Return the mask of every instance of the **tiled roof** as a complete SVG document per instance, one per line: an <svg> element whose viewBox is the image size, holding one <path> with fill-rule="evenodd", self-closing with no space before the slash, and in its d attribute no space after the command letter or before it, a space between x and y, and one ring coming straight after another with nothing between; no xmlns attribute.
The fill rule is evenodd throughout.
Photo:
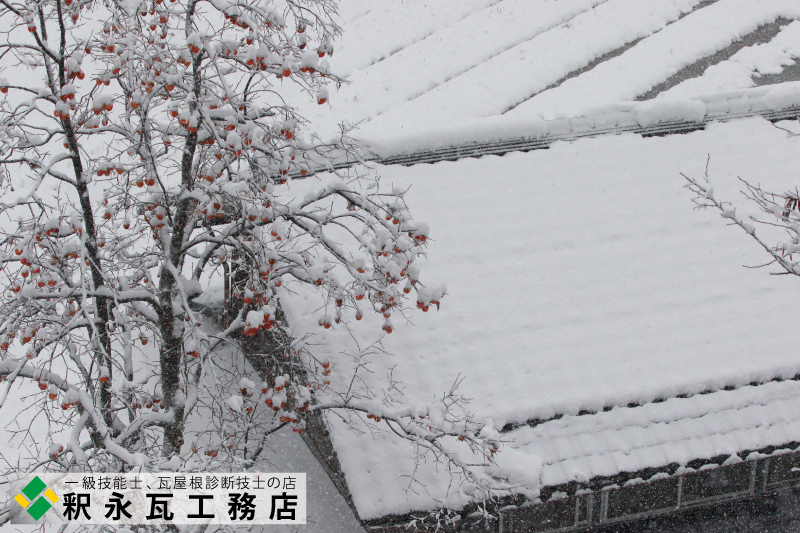
<svg viewBox="0 0 800 533"><path fill-rule="evenodd" d="M691 461L728 457L754 451L800 441L800 381L784 381L684 398L673 398L665 401L632 408L621 407L597 414L578 416L571 415L533 427L524 426L504 434L511 442L507 445L516 452L538 456L542 459L541 484L549 487L574 481L586 482L595 477L610 477L625 472L631 473L650 468L663 468L675 464L684 466Z"/></svg>

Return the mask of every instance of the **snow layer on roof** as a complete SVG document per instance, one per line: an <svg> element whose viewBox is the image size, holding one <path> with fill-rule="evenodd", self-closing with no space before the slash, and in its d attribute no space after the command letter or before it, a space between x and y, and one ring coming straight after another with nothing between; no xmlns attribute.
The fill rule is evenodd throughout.
<svg viewBox="0 0 800 533"><path fill-rule="evenodd" d="M757 79L763 75L780 74L786 66L793 65L800 56L800 21L795 21L782 28L772 41L742 49L727 60L711 66L699 77L689 79L664 92L660 93L657 98L683 98L699 94L710 93L754 86Z"/></svg>
<svg viewBox="0 0 800 533"><path fill-rule="evenodd" d="M643 138L630 134L555 144L548 150L408 167L379 167L383 182L409 188L407 199L416 217L431 224L430 254L422 269L422 281L448 283L440 312L410 313L413 326L394 316L395 332L382 338L385 351L372 353L364 384L379 392L390 373L402 383L405 402L427 403L448 390L459 375L465 378L460 388L479 420L491 418L499 428L505 423L655 399L770 378L776 375L791 376L800 370L793 335L797 321L796 296L800 280L790 276L768 276L768 270L741 267L765 263L764 253L737 228L728 228L715 212L694 210L680 172L701 176L707 166L715 184L715 196L741 203L736 175L780 192L796 186L796 170L800 164L800 139L757 118L710 126L706 131L660 138ZM331 418L332 437L362 519L438 506L447 493L446 475L422 467L417 470L425 489L405 491L416 464L390 436L352 432ZM362 351L379 337L381 322L368 315L360 322L345 314L343 322L326 331L317 325L319 311L313 294L283 299L296 335L311 334L312 350L333 362L333 389L345 387L338 376L348 376L355 362L348 355Z"/></svg>
<svg viewBox="0 0 800 533"><path fill-rule="evenodd" d="M778 0L755 2L751 0L719 0L714 3L684 18L643 40L621 55L602 64L581 76L567 81L559 87L538 95L515 108L510 114L543 115L557 116L558 113L573 114L588 106L594 107L634 99L665 80L683 68L706 56L723 49L762 25L772 22L779 17L800 18L800 3L792 0Z"/></svg>
<svg viewBox="0 0 800 533"><path fill-rule="evenodd" d="M369 139L388 130L412 134L449 123L500 117L511 120L576 116L587 109L627 102L659 85L681 69L722 50L758 28L779 18L800 19L800 5L794 0L648 0L471 0L466 2L409 0L402 2L345 0L342 9L343 35L330 62L333 71L344 74L350 82L332 94L327 105L306 107L303 112L324 135L336 131L339 122L360 123L359 138ZM791 41L791 33L782 34L771 47L748 46L730 61L709 70L708 78L687 93L696 94L748 87L747 75L761 72L761 66L783 69L793 51L791 44L780 45L781 39ZM782 48L783 57L777 64L774 49ZM670 93L686 96L687 88Z"/></svg>
<svg viewBox="0 0 800 533"><path fill-rule="evenodd" d="M561 36L559 26L576 16L589 12L604 0L566 0L555 2L540 0L504 0L495 5L476 12L455 24L439 29L428 38L405 47L378 63L353 73L349 79L352 84L340 91L338 98L348 102L347 111L349 115L372 117L431 92L450 80L468 78L471 85L477 79L471 73L462 75L488 61L508 65L504 58L508 50L555 32ZM441 113L451 112L455 107L459 115L469 111L457 107L464 104L464 95L454 91L452 99L438 98L439 104L446 104ZM534 65L527 65L524 70L510 69L509 75L520 77L527 72L541 78ZM551 68L569 69L570 65L558 57L549 57ZM493 85L497 80L485 78L479 81ZM475 106L484 100L477 98L469 98ZM658 4L672 3L672 0L657 0ZM493 87L487 87L480 95L485 96ZM345 37L351 31L345 26ZM496 103L493 97L485 101ZM700 0L681 0L686 3ZM477 87L470 87L473 93Z"/></svg>
<svg viewBox="0 0 800 533"><path fill-rule="evenodd" d="M344 76L355 71L381 62L401 50L425 40L433 34L456 24L462 19L496 5L502 0L437 0L433 2L416 0L399 2L395 0L342 0L340 4L341 24L344 30L342 37L336 43L336 61Z"/></svg>
<svg viewBox="0 0 800 533"><path fill-rule="evenodd" d="M418 152L462 146L468 147L472 143L501 143L508 140L528 139L565 140L611 132L615 133L672 122L710 122L716 120L728 120L782 109L787 110L800 105L800 82L786 82L781 84L696 95L686 98L658 98L641 102L627 102L589 110L579 116L548 120L502 116L495 116L440 124L415 132L391 129L372 132L365 148L377 157L389 157Z"/></svg>
<svg viewBox="0 0 800 533"><path fill-rule="evenodd" d="M540 481L543 486L553 486L574 481L585 482L594 477L615 475L621 472L636 472L645 468L658 468L673 464L685 465L695 459L707 460L723 456L730 456L771 446L781 446L800 440L800 382L788 381L713 393L685 399L673 398L665 402L632 408L622 408L587 416L569 416L534 427L521 427L504 435L513 442L508 446L519 454L538 457L542 462ZM529 479L536 484L540 479Z"/></svg>
<svg viewBox="0 0 800 533"><path fill-rule="evenodd" d="M542 91L548 94L561 95L560 89L544 90L574 71L583 68L591 61L628 43L657 32L694 8L701 0L656 0L645 2L634 0L610 0L592 9L588 9L568 21L506 50L490 59L476 64L474 68L456 77L376 119L370 129L381 127L394 127L417 128L427 123L457 118L472 118L500 114ZM602 95L602 90L581 101L569 99L570 104L596 105L595 100ZM618 81L625 87L628 78ZM531 9L538 12L542 7L536 6ZM533 113L522 113L529 117Z"/></svg>

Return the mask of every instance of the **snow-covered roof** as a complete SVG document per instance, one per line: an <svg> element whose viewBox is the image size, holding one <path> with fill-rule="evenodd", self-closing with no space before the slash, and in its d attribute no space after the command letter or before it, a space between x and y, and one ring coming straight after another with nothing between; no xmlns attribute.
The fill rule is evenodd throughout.
<svg viewBox="0 0 800 533"><path fill-rule="evenodd" d="M727 91L678 99L657 99L640 102L625 102L602 108L588 110L579 116L545 120L532 118L510 120L501 116L486 117L457 123L444 123L414 132L400 132L390 129L374 133L364 146L374 160L391 164L412 164L453 159L491 153L500 154L515 150L527 150L549 146L554 142L613 133L634 132L649 135L690 131L701 128L713 121L725 121L752 116L763 116L772 121L795 118L800 101L800 81L791 81L774 85Z"/></svg>
<svg viewBox="0 0 800 533"><path fill-rule="evenodd" d="M672 398L664 402L629 408L624 407L586 416L568 416L533 427L524 426L504 434L515 453L542 458L541 475L532 477L530 471L520 470L513 473L521 484L534 480L535 485L556 486L575 481L584 483L596 477L612 477L622 472L633 473L650 468L663 468L672 464L685 465L690 462L725 457L728 462L748 458L737 456L744 452L784 446L800 440L800 384L796 381L771 383L687 398Z"/></svg>
<svg viewBox="0 0 800 533"><path fill-rule="evenodd" d="M509 123L583 115L592 109L653 97L671 100L748 88L781 80L771 79L799 56L800 6L794 0L651 0L645 3L638 0L505 0L372 1L344 0L340 7L343 33L330 63L333 70L345 76L349 83L331 94L330 104L306 110L315 127L332 127L341 120L360 125L356 135L367 141L388 131L413 135L432 126L456 125L486 118Z"/></svg>
<svg viewBox="0 0 800 533"><path fill-rule="evenodd" d="M312 334L313 350L334 363L333 388L359 364L369 363L360 376L375 393L385 388L389 374L401 383L404 402L423 405L439 398L457 381L477 419L500 427L564 415L561 419L505 433L517 441L502 448L489 474L514 479L524 491L636 467L644 468L758 448L757 443L798 439L796 415L786 398L797 393L797 384L773 384L631 408L625 406L796 375L800 366L789 332L795 327L797 279L742 267L766 262L763 251L736 228L727 228L715 213L695 210L680 172L699 177L708 169L717 195L741 203L738 176L780 193L797 185L794 172L800 162L799 139L759 118L716 125L713 120L788 108L800 103L800 83L783 74L800 54L800 5L794 0L438 0L374 1L342 0L343 34L330 65L350 81L324 105L303 111L318 129L331 132L341 120L360 125L353 133L376 157L519 138L572 139L599 132L627 130L671 121L712 122L705 131L656 139L627 134L551 144L550 150L410 167L374 165L384 182L406 189L413 216L431 225L430 251L421 273L425 282L448 284L441 310L393 318L396 330L373 349L381 323L346 316L331 330L320 329L313 297L283 299L296 335ZM469 502L472 494L456 487L440 464L414 460L414 450L370 421L353 419L357 431L332 415L328 420L334 446L360 516L365 519ZM759 425L759 409L785 415L785 428ZM740 415L746 420L738 425L727 422Z"/></svg>
<svg viewBox="0 0 800 533"><path fill-rule="evenodd" d="M708 167L718 197L738 201L739 176L779 192L794 186L800 158L800 139L760 118L708 126L707 131L648 139L631 134L557 143L547 150L407 167L378 167L383 182L410 189L406 198L416 218L431 224L429 254L421 272L423 281L448 283L441 310L410 314L411 325L393 316L396 330L383 338L384 351L368 355L370 373L363 373L365 384L381 391L390 373L402 383L405 402L427 403L442 395L462 375L461 394L473 400L469 407L480 421L491 419L495 426L644 402L798 374L800 364L791 334L797 321L795 297L800 280L741 266L764 264L763 252L737 228L728 228L715 212L695 210L680 172L700 177ZM415 465L412 450L391 436L366 431L371 421L361 423L362 434L329 417L332 439L359 514L364 519L440 506L448 494L447 476L430 465ZM313 351L332 360L334 389L355 363L349 355L365 351L380 333L380 323L367 317L359 323L349 316L328 331L317 326L318 310L305 306L303 297L283 299L296 334L312 333ZM545 458L531 449L521 452L508 448L497 454L501 466L506 456L533 469ZM451 504L464 504L470 496L450 493ZM422 485L408 482L414 472Z"/></svg>

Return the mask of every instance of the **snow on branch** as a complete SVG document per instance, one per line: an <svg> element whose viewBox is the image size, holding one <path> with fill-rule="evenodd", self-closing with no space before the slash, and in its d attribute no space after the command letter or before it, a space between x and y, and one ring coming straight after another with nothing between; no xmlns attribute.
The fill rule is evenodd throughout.
<svg viewBox="0 0 800 533"><path fill-rule="evenodd" d="M75 463L112 471L126 464L155 466L164 461L240 464L259 454L252 435L267 436L282 426L305 432L305 418L321 410L358 412L471 477L469 465L441 443L451 440L483 457L492 457L498 442L469 418L454 390L424 410L397 405L390 411L371 401L374 392L355 388L355 373L346 391L332 391L329 368L294 334L284 315L282 300L311 289L321 328L332 329L373 312L379 319L376 334L385 335L410 324L390 320L416 308L425 312L447 294L442 286L426 285L417 260L426 254L430 229L412 216L402 190L388 189L362 168L336 172L334 157L360 158L345 130L339 139L320 140L290 102L299 94L324 105L332 95L327 86L342 83L330 64L339 29L334 21L335 4L328 0L277 3L180 0L124 3L89 0L0 1L0 31L5 37L0 56L0 267L0 375L6 381L0 406L21 377L37 383L43 395L35 400L50 423L70 429L71 438L47 468L68 468ZM226 282L227 323L214 334L197 306L210 284ZM269 371L234 370L226 350L253 337L272 347L261 362ZM190 428L192 416L204 421L199 432Z"/></svg>
<svg viewBox="0 0 800 533"><path fill-rule="evenodd" d="M800 261L794 259L793 255L800 251L800 211L798 207L798 191L779 194L765 191L760 187L739 178L744 187L743 194L747 199L757 205L768 218L764 220L752 216L742 217L731 203L719 200L715 196L714 190L708 179L707 171L702 180L680 173L688 183L687 188L695 194L693 201L699 208L713 208L718 210L722 218L739 227L764 249L783 270L784 274L800 275ZM789 238L787 242L780 241L774 244L767 243L756 230L756 223L783 229Z"/></svg>

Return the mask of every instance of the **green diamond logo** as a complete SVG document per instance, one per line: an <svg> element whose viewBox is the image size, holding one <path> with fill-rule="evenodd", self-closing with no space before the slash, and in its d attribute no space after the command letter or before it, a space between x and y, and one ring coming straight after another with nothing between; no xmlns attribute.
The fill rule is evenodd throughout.
<svg viewBox="0 0 800 533"><path fill-rule="evenodd" d="M32 517L37 521L46 513L59 498L50 488L48 488L43 480L36 475L22 490L14 499Z"/></svg>

